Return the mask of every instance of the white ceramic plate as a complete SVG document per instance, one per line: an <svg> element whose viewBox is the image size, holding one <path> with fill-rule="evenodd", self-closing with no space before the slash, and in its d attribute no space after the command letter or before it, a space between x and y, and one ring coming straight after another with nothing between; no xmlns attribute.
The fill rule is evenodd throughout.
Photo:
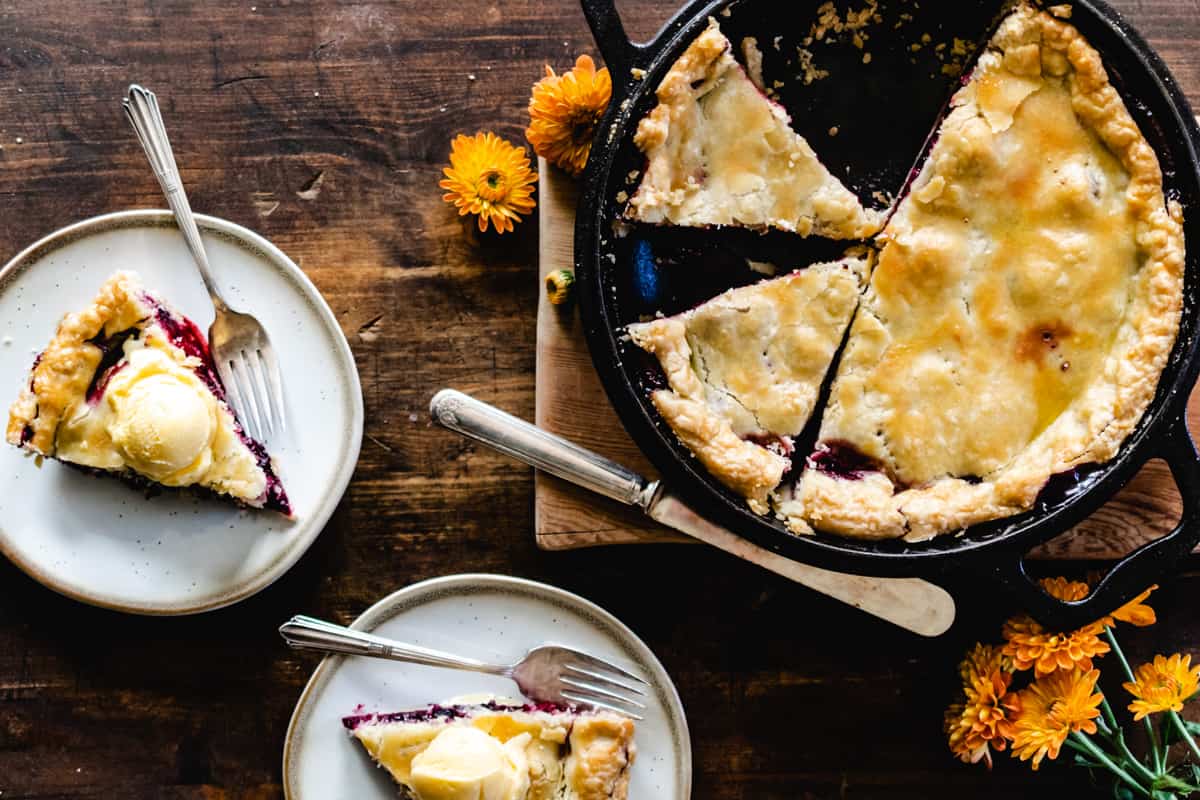
<svg viewBox="0 0 1200 800"><path fill-rule="evenodd" d="M636 731L637 757L631 770L631 800L690 800L692 771L690 740L682 704L666 671L645 644L617 619L585 599L555 587L507 576L468 574L433 579L404 588L374 605L354 622L352 628L485 660L513 663L531 647L548 642L570 645L632 668L650 682L648 708ZM465 694L488 693L503 697L517 696L515 685L504 678L375 659L333 656L322 661L301 696L290 723L283 756L283 783L287 800L394 800L397 791L388 774L377 768L343 727L340 720L361 705L365 711L393 711L415 708Z"/></svg>
<svg viewBox="0 0 1200 800"><path fill-rule="evenodd" d="M0 550L32 577L61 593L91 604L142 614L188 614L226 606L265 588L294 564L318 536L345 491L359 453L363 423L362 399L355 362L337 321L313 285L287 256L256 233L224 220L198 215L197 220L217 278L234 307L256 314L270 333L283 373L289 429L269 444L295 512L294 522L272 512L244 511L215 499L167 492L150 498L112 478L90 476L47 459L40 468L20 450L0 442ZM90 219L63 229L30 246L0 271L0 414L16 399L35 356L50 340L62 315L89 304L104 281L116 270L136 270L147 286L207 330L214 312L182 238L168 211L127 211Z"/></svg>

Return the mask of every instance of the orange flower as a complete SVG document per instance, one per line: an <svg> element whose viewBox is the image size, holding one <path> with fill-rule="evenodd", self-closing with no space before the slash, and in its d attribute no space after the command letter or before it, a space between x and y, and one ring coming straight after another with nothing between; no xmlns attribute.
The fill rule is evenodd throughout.
<svg viewBox="0 0 1200 800"><path fill-rule="evenodd" d="M574 175L579 175L585 168L597 127L611 98L612 86L608 68L597 70L591 56L581 55L572 69L558 76L550 66L545 67L545 76L534 85L529 105L531 123L525 134L537 154Z"/></svg>
<svg viewBox="0 0 1200 800"><path fill-rule="evenodd" d="M1127 622L1138 627L1145 627L1156 623L1156 615L1153 609L1142 602L1159 586L1153 585L1132 600L1119 608L1110 615L1103 618L1104 626L1112 627L1115 621Z"/></svg>
<svg viewBox="0 0 1200 800"><path fill-rule="evenodd" d="M1142 664L1135 671L1135 681L1123 683L1123 687L1136 698L1127 706L1135 715L1135 720L1140 720L1150 714L1168 711L1181 711L1185 701L1200 689L1200 666L1191 667L1191 657L1174 654L1168 658L1161 655L1155 656L1153 663Z"/></svg>
<svg viewBox="0 0 1200 800"><path fill-rule="evenodd" d="M1028 615L1020 615L1004 623L1002 632L1006 643L1002 652L1012 659L1015 670L1034 669L1037 676L1047 675L1057 670L1068 670L1077 666L1085 670L1092 669L1092 659L1110 652L1110 646L1098 638L1104 627L1102 620L1070 633L1048 632ZM1041 580L1042 587L1051 595L1061 600L1072 601L1082 599L1089 591L1085 583L1067 581L1063 578Z"/></svg>
<svg viewBox="0 0 1200 800"><path fill-rule="evenodd" d="M536 206L532 196L537 176L530 168L530 162L523 147L519 148L492 133L479 132L473 137L459 135L453 140L449 166L443 170L446 177L438 185L448 191L442 198L457 207L460 215L476 214L480 232L486 231L490 222L499 234L513 230L513 225Z"/></svg>
<svg viewBox="0 0 1200 800"><path fill-rule="evenodd" d="M977 644L960 665L963 687L962 701L949 706L944 717L944 728L952 753L966 763L977 763L983 759L991 767L991 749L1003 751L1012 735L1011 716L1016 695L1007 692L1012 680L1011 670L1007 669L999 647Z"/></svg>
<svg viewBox="0 0 1200 800"><path fill-rule="evenodd" d="M1018 693L1017 711L1013 727L1013 755L1023 761L1032 760L1031 767L1037 771L1043 758L1056 759L1065 740L1071 732L1095 733L1098 729L1094 721L1100 714L1099 706L1103 698L1094 688L1100 671L1075 668L1070 670L1058 670L1047 676L1040 678Z"/></svg>

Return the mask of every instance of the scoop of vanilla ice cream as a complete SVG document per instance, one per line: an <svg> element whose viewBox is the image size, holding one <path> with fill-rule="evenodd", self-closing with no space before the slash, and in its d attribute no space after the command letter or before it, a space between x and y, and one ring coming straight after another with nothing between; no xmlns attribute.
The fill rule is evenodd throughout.
<svg viewBox="0 0 1200 800"><path fill-rule="evenodd" d="M435 737L426 749L412 760L410 784L419 800L524 800L529 788L529 765L524 751L531 737L526 732L503 744L477 728L465 726L447 727Z"/></svg>
<svg viewBox="0 0 1200 800"><path fill-rule="evenodd" d="M157 362L167 358L151 348L132 355L127 366L112 379L107 396L112 413L107 427L113 443L133 469L165 485L186 485L205 473L212 462L211 445L216 432L217 423L211 398L194 384L195 378L185 371Z"/></svg>

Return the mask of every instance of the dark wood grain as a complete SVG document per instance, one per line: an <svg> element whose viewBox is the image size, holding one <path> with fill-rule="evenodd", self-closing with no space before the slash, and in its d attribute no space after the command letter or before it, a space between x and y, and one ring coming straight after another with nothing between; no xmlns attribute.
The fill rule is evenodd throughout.
<svg viewBox="0 0 1200 800"><path fill-rule="evenodd" d="M300 611L347 622L381 596L412 581L457 571L497 571L554 582L598 601L628 622L656 650L677 681L690 716L699 800L794 800L798 798L1086 796L1081 777L1054 765L1035 776L1004 758L992 775L952 762L941 743L940 714L954 686L954 664L967 641L997 626L1008 606L965 576L949 576L962 602L962 621L941 641L920 641L708 549L657 546L543 553L532 542L532 472L429 425L424 409L434 389L453 385L528 418L533 416L536 220L505 237L479 236L440 201L436 185L452 134L490 128L520 140L528 89L546 61L561 67L593 47L575 0L460 0L456 2L110 1L0 2L0 252L6 257L41 235L83 217L119 209L162 206L156 184L117 108L125 84L136 79L160 92L194 207L259 230L294 258L327 296L354 348L366 396L367 436L354 481L338 513L312 551L275 586L236 608L188 619L134 619L78 605L40 587L7 563L0 564L0 798L278 798L281 744L292 707L316 659L286 652L273 632L283 618ZM1200 101L1200 7L1192 0L1122 0L1117 4L1154 43L1195 101ZM1194 599L1200 580L1183 576L1156 595L1162 623L1130 639L1135 654L1199 645ZM631 30L648 34L674 2L623 2Z"/></svg>

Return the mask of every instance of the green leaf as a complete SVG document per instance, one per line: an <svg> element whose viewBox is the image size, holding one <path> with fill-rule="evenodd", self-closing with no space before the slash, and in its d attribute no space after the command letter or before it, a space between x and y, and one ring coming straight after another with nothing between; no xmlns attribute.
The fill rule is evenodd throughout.
<svg viewBox="0 0 1200 800"><path fill-rule="evenodd" d="M1129 787L1124 784L1116 781L1113 785L1113 793L1115 800L1138 800L1137 796Z"/></svg>
<svg viewBox="0 0 1200 800"><path fill-rule="evenodd" d="M1183 723L1188 732L1194 736L1200 735L1200 723L1199 723L1184 719Z"/></svg>
<svg viewBox="0 0 1200 800"><path fill-rule="evenodd" d="M1154 791L1167 790L1189 794L1196 791L1200 791L1200 787L1177 778L1169 774L1164 774L1155 779L1151 787Z"/></svg>

